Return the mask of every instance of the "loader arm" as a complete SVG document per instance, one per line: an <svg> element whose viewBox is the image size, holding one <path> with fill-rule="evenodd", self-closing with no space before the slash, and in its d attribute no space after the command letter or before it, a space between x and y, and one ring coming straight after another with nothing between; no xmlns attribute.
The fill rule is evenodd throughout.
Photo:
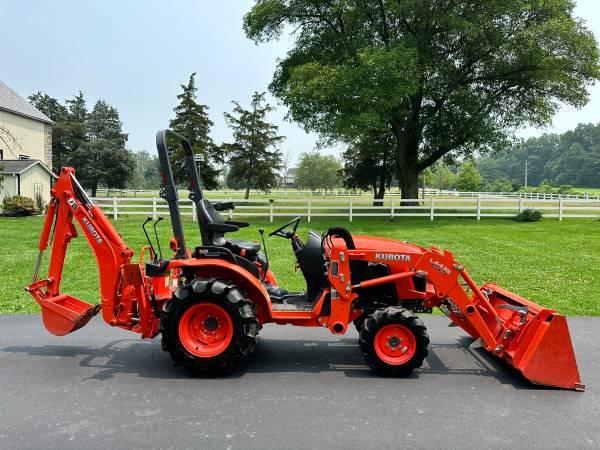
<svg viewBox="0 0 600 450"><path fill-rule="evenodd" d="M418 276L427 280L433 292L422 299L422 305L429 308L437 307L453 322L478 341L482 347L493 355L504 360L518 370L530 381L537 384L583 391L585 387L581 382L566 319L554 310L546 308L492 283L487 283L479 287L462 265L455 260L451 252L432 247L428 250L423 248L407 257L408 264L395 273L352 284L349 260L376 260L373 249L349 249L340 242L329 250L330 266L328 276L335 293L342 301L336 302L326 324L334 333L336 324L339 330L343 330L343 318L350 315L352 302L360 296L360 289L391 283L395 283Z"/></svg>
<svg viewBox="0 0 600 450"><path fill-rule="evenodd" d="M118 288L123 266L130 263L133 252L125 243L98 206L94 205L76 179L74 168L64 167L51 192L51 198L39 243L39 253L32 283L26 288L42 307L42 313L48 308L58 314L67 317L70 312L81 317L72 317L75 328L68 332L81 327L97 312L99 308L59 292L67 247L72 239L79 236L72 219L77 221L95 255L99 273L102 315L105 322L115 325L115 310L118 305ZM45 279L37 280L42 255L49 244L51 232L53 235L52 250L49 264L48 275ZM55 326L55 334L66 334L61 326ZM53 332L52 327L44 317L46 326Z"/></svg>
<svg viewBox="0 0 600 450"><path fill-rule="evenodd" d="M434 248L424 253L415 265L414 270L425 274L435 289L435 296L424 301L424 305L430 307L436 306L455 323L476 339L480 339L482 347L495 356L503 359L518 370L530 381L536 384L560 387L582 391L586 388L581 381L574 353L566 318L555 311L544 307L497 286L493 283L487 283L479 287L462 265L455 261L451 252Z"/></svg>

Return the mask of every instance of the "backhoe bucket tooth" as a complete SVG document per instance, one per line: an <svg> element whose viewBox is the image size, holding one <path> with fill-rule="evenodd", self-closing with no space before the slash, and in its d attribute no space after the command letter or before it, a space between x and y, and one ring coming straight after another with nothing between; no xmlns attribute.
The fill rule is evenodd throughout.
<svg viewBox="0 0 600 450"><path fill-rule="evenodd" d="M573 348L566 318L555 311L548 309L492 284L485 284L482 289L486 292L490 302L502 320L506 323L518 327L518 332L514 334L502 356L531 382L535 384L575 390L583 390Z"/></svg>
<svg viewBox="0 0 600 450"><path fill-rule="evenodd" d="M100 305L92 305L69 295L65 294L61 294L51 298L46 298L36 299L41 306L43 322L47 330L51 333L57 336L63 336L72 332L85 326L92 317L97 314L100 309Z"/></svg>

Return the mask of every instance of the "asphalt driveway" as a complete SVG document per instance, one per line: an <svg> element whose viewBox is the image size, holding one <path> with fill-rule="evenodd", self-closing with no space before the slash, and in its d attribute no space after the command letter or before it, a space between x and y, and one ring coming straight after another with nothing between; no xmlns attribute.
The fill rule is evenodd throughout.
<svg viewBox="0 0 600 450"><path fill-rule="evenodd" d="M192 379L161 350L159 340L143 341L130 333L106 326L99 318L67 337L54 337L44 330L40 316L4 315L0 317L0 445L1 449L23 448L196 448L201 449L328 448L600 448L600 318L572 318L569 322L583 382L588 385L585 394L536 387L484 352L467 348L470 341L459 328L448 328L444 317L424 317L432 342L425 366L409 379L383 379L371 373L363 364L354 330L339 338L323 330L268 325L261 331L257 351L244 371L226 378Z"/></svg>

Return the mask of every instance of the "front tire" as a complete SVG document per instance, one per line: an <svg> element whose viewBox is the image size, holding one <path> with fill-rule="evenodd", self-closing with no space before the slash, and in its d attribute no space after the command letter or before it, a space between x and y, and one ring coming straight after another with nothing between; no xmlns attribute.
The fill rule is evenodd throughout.
<svg viewBox="0 0 600 450"><path fill-rule="evenodd" d="M194 376L215 376L231 373L241 368L253 352L256 345L256 336L260 328L254 305L244 294L240 288L226 280L196 278L192 283L180 287L174 292L173 299L165 304L161 319L162 346L176 363L182 365Z"/></svg>
<svg viewBox="0 0 600 450"><path fill-rule="evenodd" d="M360 331L359 344L362 354L369 367L384 376L408 376L417 368L421 367L428 351L429 338L424 323L409 311L400 307L390 307L383 309L379 309L367 317Z"/></svg>

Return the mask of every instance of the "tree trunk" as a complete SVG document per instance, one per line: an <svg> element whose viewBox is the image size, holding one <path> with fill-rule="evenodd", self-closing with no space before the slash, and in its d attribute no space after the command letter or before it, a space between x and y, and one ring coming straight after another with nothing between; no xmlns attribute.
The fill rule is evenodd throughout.
<svg viewBox="0 0 600 450"><path fill-rule="evenodd" d="M399 178L400 187L401 191L401 199L418 199L418 175L417 169L411 170L407 169L402 171L402 173ZM406 202L402 201L401 204L403 206L415 206L418 204L414 202Z"/></svg>
<svg viewBox="0 0 600 450"><path fill-rule="evenodd" d="M378 179L379 186L374 188L374 199L373 206L383 206L384 203L383 200L385 196L385 176L383 175Z"/></svg>
<svg viewBox="0 0 600 450"><path fill-rule="evenodd" d="M98 184L97 183L93 183L91 187L91 195L92 197L96 197L97 189Z"/></svg>
<svg viewBox="0 0 600 450"><path fill-rule="evenodd" d="M244 199L249 199L250 190L252 181L251 175L249 174L247 174L247 178L245 180L246 187Z"/></svg>

